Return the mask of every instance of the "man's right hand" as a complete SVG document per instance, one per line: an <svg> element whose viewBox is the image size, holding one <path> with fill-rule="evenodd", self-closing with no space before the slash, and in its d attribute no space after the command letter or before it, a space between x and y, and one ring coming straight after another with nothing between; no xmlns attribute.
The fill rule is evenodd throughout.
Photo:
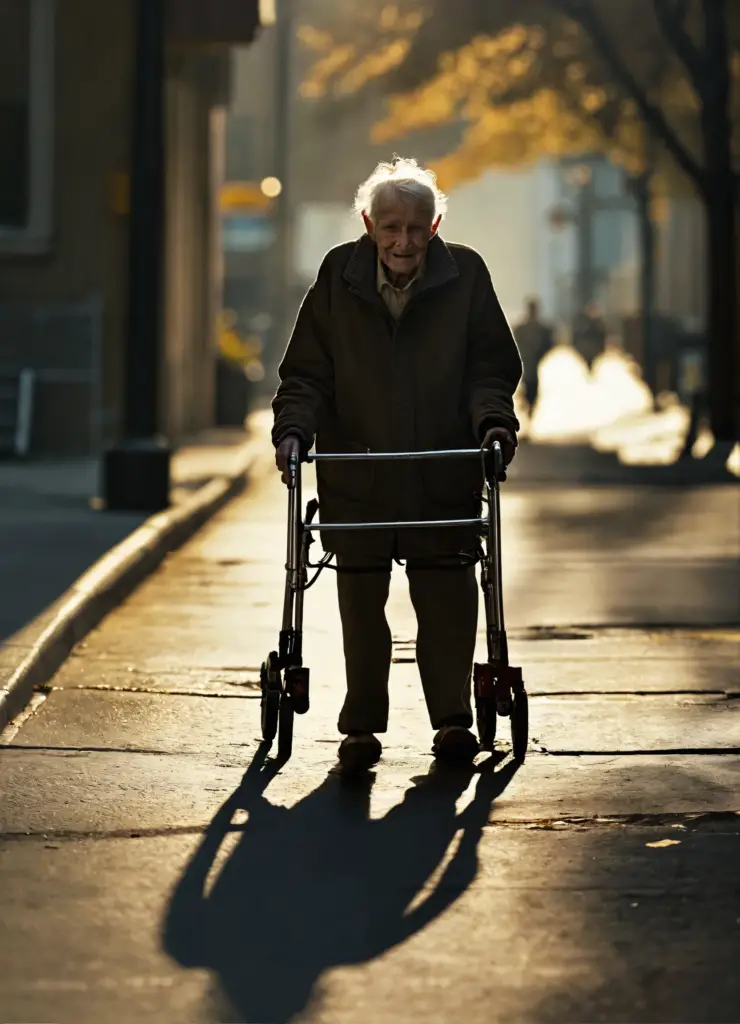
<svg viewBox="0 0 740 1024"><path fill-rule="evenodd" d="M289 461L293 455L300 457L301 441L297 436L289 435L281 441L276 450L276 464L281 473L283 483L287 485L289 482Z"/></svg>

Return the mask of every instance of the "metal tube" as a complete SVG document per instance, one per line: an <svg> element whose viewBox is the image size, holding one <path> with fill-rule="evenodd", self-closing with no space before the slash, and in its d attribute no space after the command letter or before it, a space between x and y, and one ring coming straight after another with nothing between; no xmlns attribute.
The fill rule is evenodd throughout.
<svg viewBox="0 0 740 1024"><path fill-rule="evenodd" d="M297 577L298 586L295 592L294 605L294 627L296 635L296 642L300 653L302 646L300 638L302 631L303 623L304 601L305 588L307 581L307 573L306 564L308 560L308 546L307 542L309 534L305 534L304 538L302 538L300 549L300 560L298 568Z"/></svg>
<svg viewBox="0 0 740 1024"><path fill-rule="evenodd" d="M371 522L349 523L318 523L304 524L303 529L309 532L336 532L353 530L410 529L461 527L477 527L484 530L488 524L486 519L482 518L467 519L430 521Z"/></svg>
<svg viewBox="0 0 740 1024"><path fill-rule="evenodd" d="M292 516L292 508L291 507L294 503L294 498L291 492L289 495L289 510L288 547L286 563L286 576L282 623L282 631L289 630L292 626L294 598L294 592L292 584L292 541L293 533L291 528Z"/></svg>
<svg viewBox="0 0 740 1024"><path fill-rule="evenodd" d="M304 599L304 590L303 586L300 586L295 593L294 612L294 628L297 634L302 632Z"/></svg>
<svg viewBox="0 0 740 1024"><path fill-rule="evenodd" d="M286 579L283 610L282 625L282 631L288 630L292 627L294 597L294 593L290 581L290 573L286 573Z"/></svg>
<svg viewBox="0 0 740 1024"><path fill-rule="evenodd" d="M292 455L289 460L288 473L288 522L286 572L286 582L283 613L283 630L290 630L293 625L294 602L297 586L298 556L300 540L301 487L300 463L297 455Z"/></svg>
<svg viewBox="0 0 740 1024"><path fill-rule="evenodd" d="M453 458L480 458L481 450L477 449L452 449L412 452L369 452L331 453L309 453L306 460L310 463L334 461L389 461L398 460L413 461L430 459Z"/></svg>
<svg viewBox="0 0 740 1024"><path fill-rule="evenodd" d="M504 629L503 598L500 517L500 492L498 479L494 476L493 483L489 490L488 551L488 556L491 573L491 586L492 616L493 624L498 632L502 633Z"/></svg>
<svg viewBox="0 0 740 1024"><path fill-rule="evenodd" d="M294 575L294 584L297 584L297 577L302 531L302 478L300 461L297 455L292 455L291 460L291 472L293 483L293 492L294 496L293 513L291 521L292 545L292 554L291 565Z"/></svg>

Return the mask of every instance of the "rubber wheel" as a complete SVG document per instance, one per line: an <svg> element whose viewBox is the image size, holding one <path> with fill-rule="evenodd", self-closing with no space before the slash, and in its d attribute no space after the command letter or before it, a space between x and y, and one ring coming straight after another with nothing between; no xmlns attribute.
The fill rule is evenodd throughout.
<svg viewBox="0 0 740 1024"><path fill-rule="evenodd" d="M526 692L523 690L513 695L511 718L512 751L514 760L519 763L523 763L525 759L528 745L528 701Z"/></svg>
<svg viewBox="0 0 740 1024"><path fill-rule="evenodd" d="M481 749L487 752L492 752L494 749L494 743L496 735L496 714L495 701L491 700L481 699L476 702L476 715L478 732Z"/></svg>
<svg viewBox="0 0 740 1024"><path fill-rule="evenodd" d="M279 760L286 760L290 758L292 752L294 719L295 711L292 699L289 695L283 695L280 705L279 712L278 753Z"/></svg>
<svg viewBox="0 0 740 1024"><path fill-rule="evenodd" d="M262 694L261 705L261 723L262 737L264 742L270 743L274 740L278 726L278 721L281 699L281 694L279 690L275 689L265 689Z"/></svg>

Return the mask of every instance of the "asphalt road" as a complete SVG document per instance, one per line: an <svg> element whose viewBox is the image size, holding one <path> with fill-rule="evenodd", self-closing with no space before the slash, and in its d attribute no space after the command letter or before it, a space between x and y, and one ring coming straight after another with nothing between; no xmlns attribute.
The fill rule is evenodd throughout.
<svg viewBox="0 0 740 1024"><path fill-rule="evenodd" d="M392 718L382 762L366 784L349 787L333 772L342 668L333 580L328 572L308 595L306 658L312 669L313 707L297 722L294 757L281 771L258 757L258 665L277 638L283 582L285 497L270 474L215 519L81 644L24 720L4 734L0 758L0 957L0 1021L399 1022L727 1022L740 1020L740 717L737 493L734 488L510 487L505 495L506 590L513 656L523 664L531 698L531 752L519 772L505 759L468 773L438 773L429 754L431 740L413 660L413 620L402 574L396 575L389 610L397 650L392 680Z"/></svg>

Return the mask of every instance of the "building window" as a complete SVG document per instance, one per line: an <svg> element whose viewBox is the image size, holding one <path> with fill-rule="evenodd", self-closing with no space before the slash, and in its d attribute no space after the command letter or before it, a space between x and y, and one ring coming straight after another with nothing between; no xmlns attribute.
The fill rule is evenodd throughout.
<svg viewBox="0 0 740 1024"><path fill-rule="evenodd" d="M47 251L51 242L53 164L54 0L0 0L0 253L34 253Z"/></svg>

